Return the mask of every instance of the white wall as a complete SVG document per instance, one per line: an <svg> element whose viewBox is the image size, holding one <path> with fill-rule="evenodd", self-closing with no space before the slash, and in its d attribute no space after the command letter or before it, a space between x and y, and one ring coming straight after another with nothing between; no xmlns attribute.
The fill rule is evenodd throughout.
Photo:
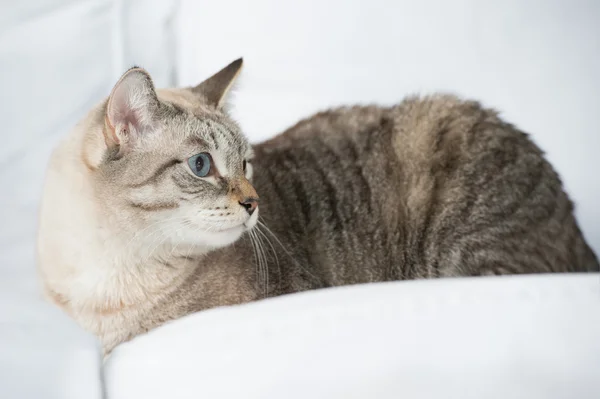
<svg viewBox="0 0 600 399"><path fill-rule="evenodd" d="M199 81L237 57L245 56L245 70L234 100L234 114L252 140L257 141L273 135L317 110L340 104L376 102L386 104L398 102L408 93L444 90L481 100L487 105L499 109L506 119L525 129L544 150L563 178L576 206L578 218L590 243L600 254L600 212L596 205L600 197L600 50L600 1L528 0L481 1L477 0L345 0L288 2L272 0L202 2L184 0L179 27L181 38L178 54L179 76L184 85Z"/></svg>

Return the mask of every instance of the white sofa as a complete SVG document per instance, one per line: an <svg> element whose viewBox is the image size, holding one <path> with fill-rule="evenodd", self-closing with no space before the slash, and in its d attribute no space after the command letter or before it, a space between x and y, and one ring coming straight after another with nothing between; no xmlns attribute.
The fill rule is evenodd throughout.
<svg viewBox="0 0 600 399"><path fill-rule="evenodd" d="M325 399L372 398L455 398L592 399L600 396L600 274L590 275L513 277L402 282L347 287L294 295L241 306L213 310L193 315L158 329L118 348L108 360L105 370L106 391L110 399L146 398L321 398Z"/></svg>
<svg viewBox="0 0 600 399"><path fill-rule="evenodd" d="M394 103L410 92L443 89L480 99L532 134L559 171L577 205L577 215L590 244L600 252L600 217L596 205L600 194L597 117L600 106L600 61L598 54L600 3L584 2L500 1L496 2L427 0L422 2L381 0L279 2L272 0L205 2L190 0L30 0L0 4L0 119L2 123L0 160L0 398L71 398L120 397L152 397L136 394L153 387L156 393L172 385L170 379L139 382L165 368L178 370L172 356L183 349L169 344L199 338L179 364L203 370L195 383L189 374L181 374L181 395L235 393L238 381L247 385L242 397L320 396L337 397L384 397L399 393L421 397L450 397L433 391L434 386L449 392L499 398L501 386L541 397L562 396L567 385L582 398L597 392L597 385L589 377L598 348L585 332L598 334L597 275L466 281L411 282L310 293L237 308L216 310L186 318L118 349L103 370L96 341L40 298L35 275L34 237L38 202L46 162L52 147L90 106L106 95L119 75L132 64L146 66L159 86L193 84L241 55L247 64L234 100L233 113L252 140L264 139L319 109L337 104L359 102ZM508 336L493 335L496 328L480 306L429 303L422 298L458 298L464 290L495 309ZM437 328L451 333L442 337L467 337L475 330L492 340L490 344L442 341L425 347ZM541 362L541 378L535 379L526 363L511 374L487 373L496 367L515 366L526 353L530 362ZM552 300L543 303L505 296L504 289L517 293L555 292ZM387 327L405 339L395 347L389 335L371 335L371 326ZM236 344L214 334L243 326L254 335L228 335ZM353 352L347 352L347 329L358 333ZM283 342L298 342L297 352L286 351ZM455 362L441 361L441 355L459 353ZM480 372L474 382L457 371ZM529 318L528 335L515 334ZM377 310L382 301L389 301L385 313ZM446 342L448 348L435 353L430 352ZM407 330L399 319L418 327ZM257 319L270 335L261 335ZM507 348L504 358L492 350ZM582 326L579 330L565 330L565 325ZM205 339L215 339L212 353ZM433 374L452 380L426 379ZM452 314L462 323L450 323Z"/></svg>

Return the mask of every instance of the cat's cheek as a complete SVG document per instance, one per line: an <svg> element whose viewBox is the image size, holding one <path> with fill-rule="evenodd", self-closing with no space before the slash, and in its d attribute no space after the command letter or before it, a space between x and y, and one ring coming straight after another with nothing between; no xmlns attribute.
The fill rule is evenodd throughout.
<svg viewBox="0 0 600 399"><path fill-rule="evenodd" d="M251 163L249 161L246 166L245 177L250 181L252 180L253 174L253 167Z"/></svg>

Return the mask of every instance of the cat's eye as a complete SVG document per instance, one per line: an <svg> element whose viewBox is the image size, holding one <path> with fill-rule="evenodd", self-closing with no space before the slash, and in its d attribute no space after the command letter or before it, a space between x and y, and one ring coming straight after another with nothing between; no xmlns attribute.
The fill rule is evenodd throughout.
<svg viewBox="0 0 600 399"><path fill-rule="evenodd" d="M243 162L243 171L246 172L247 166L247 162L245 159Z"/></svg>
<svg viewBox="0 0 600 399"><path fill-rule="evenodd" d="M194 155L188 159L188 164L190 168L194 174L200 177L206 177L211 173L212 165L210 154L206 153L201 153Z"/></svg>

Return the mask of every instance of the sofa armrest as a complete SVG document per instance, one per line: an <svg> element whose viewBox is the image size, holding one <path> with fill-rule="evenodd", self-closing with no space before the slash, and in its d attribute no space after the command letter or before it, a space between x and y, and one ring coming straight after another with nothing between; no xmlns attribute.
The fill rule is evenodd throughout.
<svg viewBox="0 0 600 399"><path fill-rule="evenodd" d="M117 348L106 364L105 374L108 399L137 397L150 398L400 398L596 398L600 394L600 274L581 275L550 275L447 279L386 283L337 288L291 295L250 304L201 312L170 323Z"/></svg>

